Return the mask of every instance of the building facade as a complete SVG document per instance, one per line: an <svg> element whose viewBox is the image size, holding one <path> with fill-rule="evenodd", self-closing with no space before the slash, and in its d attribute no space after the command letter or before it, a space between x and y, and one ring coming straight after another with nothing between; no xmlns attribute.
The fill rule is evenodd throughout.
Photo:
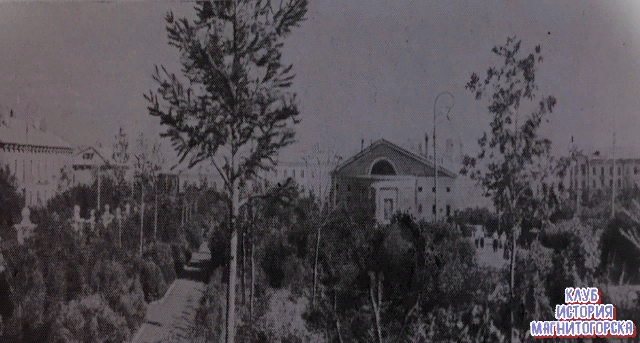
<svg viewBox="0 0 640 343"><path fill-rule="evenodd" d="M435 163L424 156L411 152L388 141L381 139L339 165L331 174L331 203L333 207L342 206L364 212L383 224L389 223L393 214L400 212L407 213L420 220L445 219L451 217L457 207L454 189L457 175L444 167L438 166L437 194L435 186Z"/></svg>
<svg viewBox="0 0 640 343"><path fill-rule="evenodd" d="M284 181L290 178L298 185L301 192L306 196L313 196L322 204L328 200L331 186L331 171L337 165L311 160L300 159L299 161L282 161L278 162L273 170L269 172L263 172L260 179L269 184L276 184Z"/></svg>
<svg viewBox="0 0 640 343"><path fill-rule="evenodd" d="M57 193L63 169L71 164L73 149L69 144L53 133L47 130L46 123L40 120L26 121L11 117L0 119L0 164L8 168L15 177L18 185L18 189L22 192L27 206L42 206Z"/></svg>
<svg viewBox="0 0 640 343"><path fill-rule="evenodd" d="M629 188L640 187L640 157L624 156L617 158L607 157L597 152L589 155L583 154L577 156L569 174L569 185L571 190L578 191L587 192L591 194L599 192L610 192L614 185L617 190Z"/></svg>

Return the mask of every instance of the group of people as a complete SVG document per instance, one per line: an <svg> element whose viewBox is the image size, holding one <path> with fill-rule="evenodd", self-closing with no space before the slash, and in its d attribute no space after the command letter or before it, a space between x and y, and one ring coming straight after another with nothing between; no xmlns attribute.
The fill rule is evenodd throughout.
<svg viewBox="0 0 640 343"><path fill-rule="evenodd" d="M492 235L493 245L493 251L496 252L505 246L506 239L506 235L504 231L499 235L497 231L494 231ZM484 248L484 240L485 236L484 229L481 225L475 225L474 236L476 248Z"/></svg>

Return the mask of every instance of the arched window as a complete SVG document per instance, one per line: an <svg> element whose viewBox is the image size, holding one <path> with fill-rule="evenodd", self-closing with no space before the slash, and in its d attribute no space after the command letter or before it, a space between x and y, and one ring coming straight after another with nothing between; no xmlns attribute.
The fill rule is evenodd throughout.
<svg viewBox="0 0 640 343"><path fill-rule="evenodd" d="M396 172L394 168L390 162L386 160L380 160L373 165L371 171L371 175L396 175Z"/></svg>

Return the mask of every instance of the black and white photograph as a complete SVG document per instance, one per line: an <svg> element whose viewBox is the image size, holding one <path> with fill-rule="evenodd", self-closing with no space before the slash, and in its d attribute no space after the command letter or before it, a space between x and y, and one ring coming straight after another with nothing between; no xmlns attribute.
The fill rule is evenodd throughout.
<svg viewBox="0 0 640 343"><path fill-rule="evenodd" d="M640 342L635 330L640 321L640 1L410 0L42 0L0 1L0 342L103 343L407 343Z"/></svg>

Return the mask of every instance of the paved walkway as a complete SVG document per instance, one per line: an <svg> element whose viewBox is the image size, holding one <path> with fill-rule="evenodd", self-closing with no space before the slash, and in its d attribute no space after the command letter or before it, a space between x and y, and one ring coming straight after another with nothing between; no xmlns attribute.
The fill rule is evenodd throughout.
<svg viewBox="0 0 640 343"><path fill-rule="evenodd" d="M203 276L203 267L210 259L211 254L205 241L201 246L198 252L194 253L189 264L184 269L179 278L175 280L167 291L163 299L149 305L146 320L135 335L131 343L183 342L190 342L189 335L195 319L195 314L206 285Z"/></svg>
<svg viewBox="0 0 640 343"><path fill-rule="evenodd" d="M478 264L482 266L487 266L499 269L501 268L509 262L509 260L504 258L504 248L499 248L495 253L493 250L493 238L484 238L484 247L480 247L480 246L476 248L476 255ZM475 240L471 237L471 241L475 248Z"/></svg>

